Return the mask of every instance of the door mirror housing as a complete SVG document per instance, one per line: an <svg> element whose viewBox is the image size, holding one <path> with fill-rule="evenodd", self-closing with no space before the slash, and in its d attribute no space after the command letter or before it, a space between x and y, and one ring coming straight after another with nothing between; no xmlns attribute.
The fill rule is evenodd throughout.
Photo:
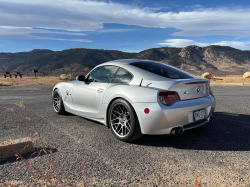
<svg viewBox="0 0 250 187"><path fill-rule="evenodd" d="M80 75L76 77L76 80L81 81L83 81L84 83L85 79L85 76L81 75Z"/></svg>

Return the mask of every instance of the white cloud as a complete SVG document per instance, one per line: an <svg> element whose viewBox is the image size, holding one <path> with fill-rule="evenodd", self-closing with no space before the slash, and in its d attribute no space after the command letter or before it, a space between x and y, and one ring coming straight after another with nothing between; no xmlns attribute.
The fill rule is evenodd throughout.
<svg viewBox="0 0 250 187"><path fill-rule="evenodd" d="M72 35L76 35L83 36L87 34L76 32L65 32L53 31L41 29L38 29L34 28L34 29L30 27L20 27L4 26L0 26L0 33L3 34L5 33L6 34L16 33L23 34L29 34L34 33L32 34L40 33L57 34Z"/></svg>
<svg viewBox="0 0 250 187"><path fill-rule="evenodd" d="M192 40L186 39L169 39L167 40L163 43L158 43L158 45L164 45L172 47L185 47L191 45L196 45L202 47L208 46L210 44L206 43L202 43L196 42Z"/></svg>
<svg viewBox="0 0 250 187"><path fill-rule="evenodd" d="M143 8L133 5L128 5L119 3L98 1L82 0L0 0L0 26L24 28L33 28L56 29L68 31L94 31L103 29L103 23L112 23L130 25L135 25L143 27L166 28L175 28L182 31L178 33L174 33L174 35L183 36L224 35L224 34L232 36L250 36L250 9L246 8L236 8L232 9L224 8L203 8L200 6L195 6L190 10L175 12L168 11L168 9L156 8ZM13 33L16 38L20 37L18 30L12 29ZM27 38L31 33L38 33L33 29L31 32L24 34ZM0 37L6 37L6 31L1 30L4 34L0 33ZM71 33L71 35L77 35L72 33Z"/></svg>
<svg viewBox="0 0 250 187"><path fill-rule="evenodd" d="M233 30L235 31L227 30L220 31L204 30L186 30L184 31L176 32L171 35L178 36L185 36L196 37L212 35L218 35L235 36L250 36L250 31L245 31Z"/></svg>
<svg viewBox="0 0 250 187"><path fill-rule="evenodd" d="M193 40L185 39L168 39L167 41L166 39L164 43L158 43L158 45L161 45L173 47L184 47L192 45L196 45L201 47L205 47L211 45L229 46L235 48L243 50L250 50L250 41L243 42L239 41L222 41L215 43L200 43Z"/></svg>
<svg viewBox="0 0 250 187"><path fill-rule="evenodd" d="M214 45L227 46L231 46L231 47L243 50L250 50L250 41L243 42L239 41L222 41L220 42L211 44Z"/></svg>
<svg viewBox="0 0 250 187"><path fill-rule="evenodd" d="M46 28L55 29L86 31L93 31L103 28L103 23L116 23L130 25L136 25L146 27L168 28L172 27L183 30L245 30L250 29L250 9L233 9L233 10L225 8L209 9L201 9L201 8L188 11L174 12L155 12L151 9L142 8L128 5L110 2L91 1L81 0L52 0L33 0L0 0L0 25L7 26Z"/></svg>
<svg viewBox="0 0 250 187"><path fill-rule="evenodd" d="M30 35L32 34L36 34L40 33L45 34L53 34L72 35L78 35L82 36L87 34L71 32L60 32L52 31L41 29L34 29L27 27L22 27L0 26L0 38L10 38L29 39L36 39L55 40L68 41L87 42L91 42L91 40L77 39L67 39L48 37L42 37L34 35Z"/></svg>

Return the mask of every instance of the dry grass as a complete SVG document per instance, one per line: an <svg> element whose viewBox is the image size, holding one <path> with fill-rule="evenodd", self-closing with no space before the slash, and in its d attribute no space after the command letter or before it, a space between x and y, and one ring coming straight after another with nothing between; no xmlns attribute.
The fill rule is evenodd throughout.
<svg viewBox="0 0 250 187"><path fill-rule="evenodd" d="M40 167L36 166L37 161L31 161L21 155L12 145L12 151L16 153L17 161L21 159L30 172L32 177L29 180L29 182L16 181L12 181L9 178L5 183L9 186L13 187L18 186L39 186L43 187L48 186L54 187L63 186L87 186L86 176L84 171L82 157L78 154L76 154L76 159L77 159L82 172L82 181L71 181L68 177L64 169L59 160L50 147L48 142L44 140L38 131L35 124L29 115L23 102L18 103L14 104L19 107L24 111L24 115L12 108L6 108L11 112L15 113L22 123L21 122L21 126L25 127L29 133L29 137L33 140L33 142L36 147L36 151L37 157L40 161L41 164ZM197 187L201 187L201 176L199 172L195 178L193 184L190 186ZM182 174L181 187L185 187L184 177ZM12 139L8 138L8 142L12 143ZM32 130L29 126L28 123L31 124ZM17 169L12 172L15 173ZM34 153L29 157L31 158Z"/></svg>
<svg viewBox="0 0 250 187"><path fill-rule="evenodd" d="M195 178L194 181L193 185L191 186L196 187L201 187L202 185L201 181L201 177L200 173L198 173ZM185 187L184 177L182 173L182 176L181 187Z"/></svg>
<svg viewBox="0 0 250 187"><path fill-rule="evenodd" d="M36 84L41 85L54 85L60 82L65 82L70 80L61 80L60 77L55 77L51 76L53 77L32 77L14 78L9 78L0 77L0 86L3 85L32 85ZM210 83L213 85L219 84L230 85L243 85L250 84L250 78L244 79L243 80L242 76L237 75L235 76L217 77L213 78L215 79L210 80Z"/></svg>
<svg viewBox="0 0 250 187"><path fill-rule="evenodd" d="M60 80L59 77L34 77L12 78L6 77L8 78L0 77L0 85L31 85L35 84L42 85L54 85L60 82L61 82L70 81L68 80Z"/></svg>
<svg viewBox="0 0 250 187"><path fill-rule="evenodd" d="M237 85L250 84L250 78L243 79L242 76L227 76L225 77L215 77L214 79L210 80L210 83L213 84L224 84L228 85L232 84L233 85Z"/></svg>
<svg viewBox="0 0 250 187"><path fill-rule="evenodd" d="M9 186L17 186L15 185L22 186L51 186L55 187L60 186L75 186L80 184L80 186L87 186L87 184L83 167L83 162L79 154L76 154L76 158L78 161L81 168L83 177L83 181L79 182L69 180L67 175L64 169L59 160L53 152L48 143L42 137L38 131L35 124L30 117L23 103L24 102L20 102L15 104L23 110L24 116L12 108L6 108L11 112L15 113L17 117L22 121L21 126L24 126L29 133L29 136L32 140L36 148L36 152L31 155L30 158L36 153L42 164L42 168L35 165L36 161L30 161L22 155L16 150L14 146L10 149L16 154L17 160L21 159L30 172L32 177L30 178L28 184L27 182L23 183L16 184L8 180L5 183ZM9 143L12 144L12 139L8 138ZM32 130L29 126L28 123L31 123ZM12 172L15 173L18 168Z"/></svg>

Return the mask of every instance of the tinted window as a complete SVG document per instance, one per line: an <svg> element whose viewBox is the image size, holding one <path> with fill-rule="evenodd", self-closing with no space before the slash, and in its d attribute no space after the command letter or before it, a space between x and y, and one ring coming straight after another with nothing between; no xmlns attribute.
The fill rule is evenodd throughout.
<svg viewBox="0 0 250 187"><path fill-rule="evenodd" d="M105 82L109 83L111 81L118 69L118 67L114 66L102 66L100 67L99 67L92 71L89 76L87 82L102 82L106 83Z"/></svg>
<svg viewBox="0 0 250 187"><path fill-rule="evenodd" d="M189 75L179 70L163 64L152 62L137 62L129 64L132 65L141 69L148 71L157 75L159 75L167 78L176 79L181 79L194 78Z"/></svg>
<svg viewBox="0 0 250 187"><path fill-rule="evenodd" d="M112 81L112 82L117 83L127 83L131 80L133 76L127 71L122 68L120 68L116 75Z"/></svg>

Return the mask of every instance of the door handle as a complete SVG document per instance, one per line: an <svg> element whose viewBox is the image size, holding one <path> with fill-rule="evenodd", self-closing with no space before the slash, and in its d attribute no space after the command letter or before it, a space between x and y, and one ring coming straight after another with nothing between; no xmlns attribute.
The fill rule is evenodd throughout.
<svg viewBox="0 0 250 187"><path fill-rule="evenodd" d="M104 90L101 88L100 88L96 91L99 93L103 93Z"/></svg>

